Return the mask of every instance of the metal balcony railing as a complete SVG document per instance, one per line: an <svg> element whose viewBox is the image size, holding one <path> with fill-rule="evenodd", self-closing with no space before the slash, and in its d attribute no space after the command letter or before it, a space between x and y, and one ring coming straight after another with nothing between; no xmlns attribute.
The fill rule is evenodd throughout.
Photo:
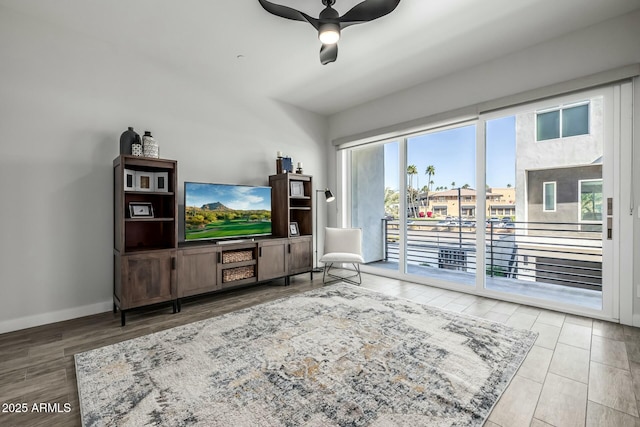
<svg viewBox="0 0 640 427"><path fill-rule="evenodd" d="M498 278L502 277L526 281L597 290L602 290L602 225L598 223L501 222L481 224L485 234L485 272L488 277ZM428 268L476 272L478 228L474 221L440 221L415 219L407 222L407 263ZM386 262L399 262L399 249L400 233L398 220L383 219L385 255Z"/></svg>

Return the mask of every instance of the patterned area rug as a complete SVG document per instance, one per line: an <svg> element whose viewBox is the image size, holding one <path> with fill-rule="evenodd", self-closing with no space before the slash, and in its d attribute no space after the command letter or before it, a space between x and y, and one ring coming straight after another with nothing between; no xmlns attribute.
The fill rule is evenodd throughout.
<svg viewBox="0 0 640 427"><path fill-rule="evenodd" d="M278 426L481 426L534 343L537 334L392 297L350 285L338 284L75 355L82 419L84 426Z"/></svg>

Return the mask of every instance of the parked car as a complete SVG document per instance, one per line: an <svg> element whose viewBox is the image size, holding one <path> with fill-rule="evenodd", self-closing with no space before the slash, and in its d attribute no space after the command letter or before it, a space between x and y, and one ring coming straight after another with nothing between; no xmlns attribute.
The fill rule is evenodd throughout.
<svg viewBox="0 0 640 427"><path fill-rule="evenodd" d="M491 227L496 228L500 227L502 224L499 218L495 217L492 217L488 219L486 223L487 228Z"/></svg>
<svg viewBox="0 0 640 427"><path fill-rule="evenodd" d="M475 227L475 222L471 221L466 221L462 222L462 224L463 227L468 227L470 228Z"/></svg>
<svg viewBox="0 0 640 427"><path fill-rule="evenodd" d="M504 228L510 229L514 229L516 228L514 223L512 222L508 222L504 223Z"/></svg>

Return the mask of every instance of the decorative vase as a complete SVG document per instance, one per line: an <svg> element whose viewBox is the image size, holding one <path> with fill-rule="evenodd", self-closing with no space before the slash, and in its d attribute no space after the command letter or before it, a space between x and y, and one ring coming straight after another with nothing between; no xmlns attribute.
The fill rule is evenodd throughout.
<svg viewBox="0 0 640 427"><path fill-rule="evenodd" d="M133 156L137 156L139 157L143 155L143 151L142 144L140 143L133 143L131 149L131 153Z"/></svg>
<svg viewBox="0 0 640 427"><path fill-rule="evenodd" d="M135 132L133 127L128 127L127 131L123 132L120 138L120 154L125 155L132 155L132 144L141 144L141 140L139 135Z"/></svg>
<svg viewBox="0 0 640 427"><path fill-rule="evenodd" d="M159 148L157 143L153 137L150 131L146 131L142 138L142 147L143 155L146 157L159 158Z"/></svg>

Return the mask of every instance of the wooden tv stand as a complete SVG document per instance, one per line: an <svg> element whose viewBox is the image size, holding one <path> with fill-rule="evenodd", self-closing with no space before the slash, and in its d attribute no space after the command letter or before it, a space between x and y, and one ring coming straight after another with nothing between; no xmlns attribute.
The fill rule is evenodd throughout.
<svg viewBox="0 0 640 427"><path fill-rule="evenodd" d="M220 291L235 287L284 278L287 286L290 282L290 276L308 272L312 274L313 266L312 235L286 238L268 237L245 242L218 244L211 242L181 242L177 252L177 304L179 312L182 298Z"/></svg>

